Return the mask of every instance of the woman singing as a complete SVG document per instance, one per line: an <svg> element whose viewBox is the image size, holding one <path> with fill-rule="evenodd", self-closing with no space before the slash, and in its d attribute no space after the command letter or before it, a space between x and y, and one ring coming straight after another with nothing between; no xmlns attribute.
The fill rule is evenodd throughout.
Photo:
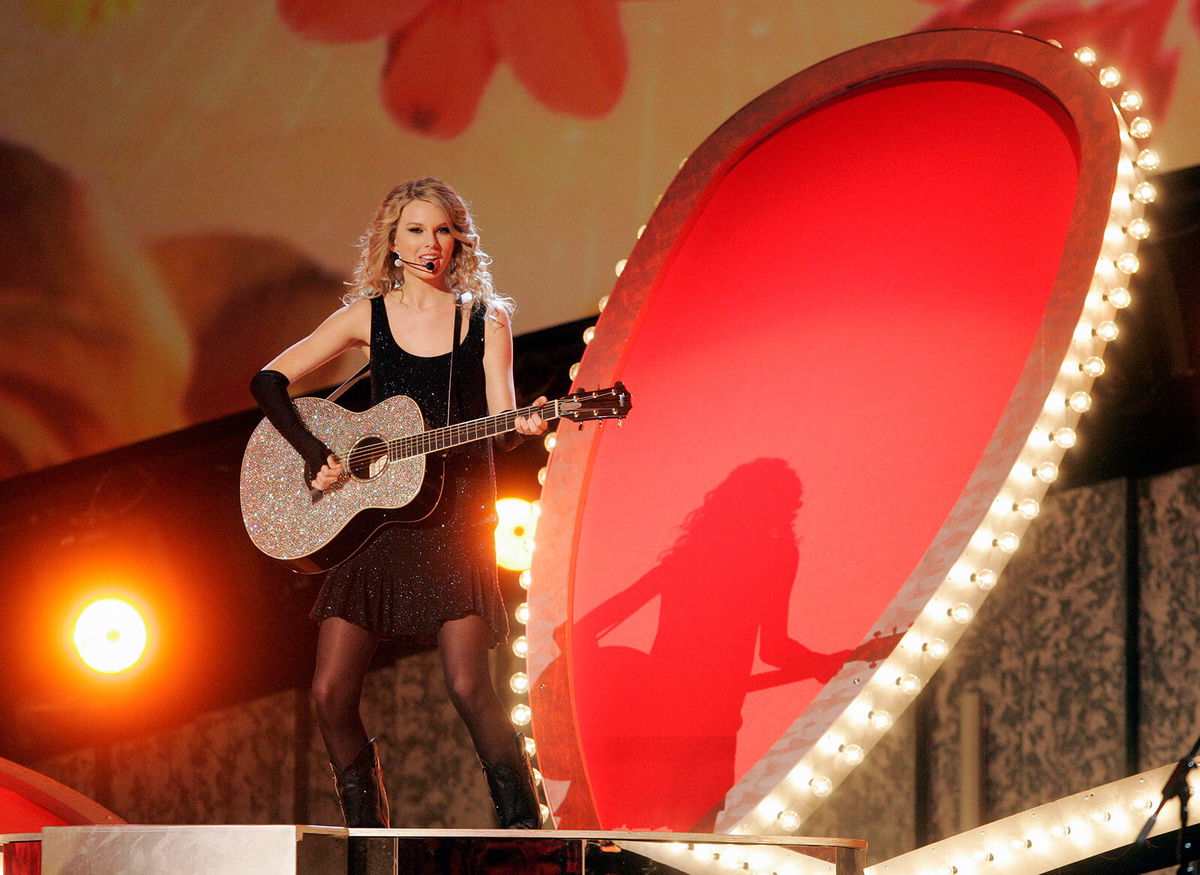
<svg viewBox="0 0 1200 875"><path fill-rule="evenodd" d="M369 739L358 712L363 679L378 642L382 639L437 643L450 698L471 734L502 828L538 828L540 812L524 739L514 732L489 676L488 650L507 639L507 620L494 566L495 484L491 443L481 440L452 450L448 457L442 498L430 517L415 525L385 525L357 554L328 572L311 615L320 625L312 695L347 827L389 827L388 805L374 739ZM400 393L416 400L429 426L445 425L455 310L459 310L462 325L454 358L452 420L465 421L515 408L510 318L513 302L495 291L473 219L460 195L440 180L429 178L401 184L388 194L363 240L354 278L343 305L310 334L277 356L251 382L251 391L270 421L303 457L313 489L328 490L343 476L342 462L304 426L288 396L288 384L352 348L364 352L371 362L372 403ZM536 414L515 420L520 435L540 435L547 425Z"/></svg>

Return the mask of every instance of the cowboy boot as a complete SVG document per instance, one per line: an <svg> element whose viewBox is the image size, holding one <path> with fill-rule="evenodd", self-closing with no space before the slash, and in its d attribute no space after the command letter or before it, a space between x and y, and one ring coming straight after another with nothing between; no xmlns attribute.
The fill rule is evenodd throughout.
<svg viewBox="0 0 1200 875"><path fill-rule="evenodd" d="M495 808L500 829L538 829L541 825L541 813L532 769L522 734L518 732L513 735L514 748L504 760L490 765L480 760Z"/></svg>
<svg viewBox="0 0 1200 875"><path fill-rule="evenodd" d="M331 765L340 806L347 827L389 828L389 808L381 769L376 748L375 739L371 739L359 752L351 763L339 772Z"/></svg>

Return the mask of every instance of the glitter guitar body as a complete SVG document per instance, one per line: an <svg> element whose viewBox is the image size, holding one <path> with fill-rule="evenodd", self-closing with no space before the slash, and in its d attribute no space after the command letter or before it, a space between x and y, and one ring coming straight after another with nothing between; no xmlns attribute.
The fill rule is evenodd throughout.
<svg viewBox="0 0 1200 875"><path fill-rule="evenodd" d="M265 418L251 435L242 463L240 481L241 508L246 529L255 546L269 556L289 563L297 572L316 573L328 570L356 553L375 532L384 525L419 521L432 513L441 496L443 476L442 452L449 448L515 430L515 420L536 411L546 420L565 418L578 422L599 419L623 419L631 408L631 397L620 382L609 389L577 392L537 408L531 406L427 431L418 404L404 395L388 398L364 412L354 412L321 398L295 398L296 409L309 429L343 462L344 473L336 484L323 492L310 489L304 478L304 461Z"/></svg>

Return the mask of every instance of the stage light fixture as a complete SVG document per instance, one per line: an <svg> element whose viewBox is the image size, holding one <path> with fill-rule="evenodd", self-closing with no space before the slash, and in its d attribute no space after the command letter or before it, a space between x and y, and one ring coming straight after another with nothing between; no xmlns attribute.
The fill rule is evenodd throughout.
<svg viewBox="0 0 1200 875"><path fill-rule="evenodd" d="M498 521L495 533L497 562L500 566L509 570L522 572L528 569L531 564L529 541L536 527L536 523L530 502L517 498L504 498L496 502Z"/></svg>
<svg viewBox="0 0 1200 875"><path fill-rule="evenodd" d="M104 674L117 674L135 666L145 653L149 635L147 624L140 611L128 601L113 596L94 600L82 610L73 625L72 640L79 658L94 671Z"/></svg>

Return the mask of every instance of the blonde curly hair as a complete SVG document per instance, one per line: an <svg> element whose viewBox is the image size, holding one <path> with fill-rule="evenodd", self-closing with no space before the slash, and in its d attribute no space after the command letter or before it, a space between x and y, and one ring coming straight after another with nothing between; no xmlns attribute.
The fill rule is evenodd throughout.
<svg viewBox="0 0 1200 875"><path fill-rule="evenodd" d="M343 302L349 304L358 299L379 297L393 290L403 293L403 269L395 264L393 253L397 228L404 206L415 200L425 201L443 209L449 220L451 234L457 241L446 272L449 287L459 295L469 296L473 306L483 306L489 314L500 312L510 317L515 306L513 300L495 291L490 270L491 257L480 248L478 231L467 205L454 189L439 179L430 177L402 183L391 190L380 207L372 223L358 243L360 252L349 290L343 297Z"/></svg>

